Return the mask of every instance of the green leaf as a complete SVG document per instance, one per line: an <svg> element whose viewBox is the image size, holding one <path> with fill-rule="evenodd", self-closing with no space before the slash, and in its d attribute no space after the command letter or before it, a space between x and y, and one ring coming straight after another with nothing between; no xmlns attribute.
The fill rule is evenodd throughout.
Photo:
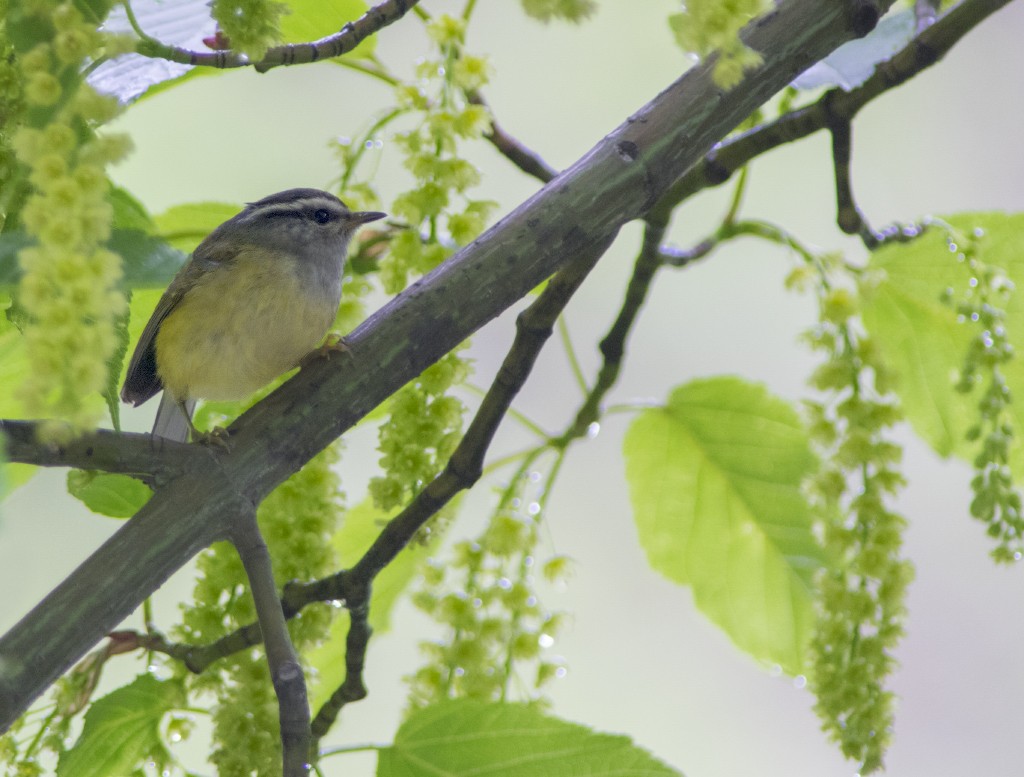
<svg viewBox="0 0 1024 777"><path fill-rule="evenodd" d="M3 436L0 434L0 503L7 496L11 489L8 479L9 473L9 468ZM3 514L0 512L0 527L3 523Z"/></svg>
<svg viewBox="0 0 1024 777"><path fill-rule="evenodd" d="M514 704L487 703L462 699L444 702L412 713L398 731L393 745L380 751L376 777L465 777L485 775L489 777L625 777L678 777L680 772L661 762L623 736L597 733L586 727L542 714L536 707Z"/></svg>
<svg viewBox="0 0 1024 777"><path fill-rule="evenodd" d="M200 242L214 229L228 219L238 214L242 208L238 205L218 202L196 202L174 206L154 217L159 233L168 244L185 253L191 253Z"/></svg>
<svg viewBox="0 0 1024 777"><path fill-rule="evenodd" d="M19 230L0 234L0 287L9 288L17 284L21 276L21 271L18 263L17 254L23 248L33 244L34 240L25 233Z"/></svg>
<svg viewBox="0 0 1024 777"><path fill-rule="evenodd" d="M0 385L9 386L22 385L29 372L24 339L21 333L4 315L0 313ZM38 467L26 464L8 463L3 465L3 481L6 487L5 495L22 485L38 472ZM0 392L0 417L10 419L23 417L23 408L14 396L14 391Z"/></svg>
<svg viewBox="0 0 1024 777"><path fill-rule="evenodd" d="M942 456L956 455L970 460L976 453L976 444L965 441L966 432L977 417L977 395L959 393L954 388L957 372L962 364L970 338L974 335L971 326L958 323L955 312L939 298L946 289L964 290L969 282L969 270L949 249L944 232L936 227L910 243L885 245L871 256L871 269L885 271L882 281L866 291L862 309L863 322L886 362L896 374L895 390L914 431ZM1019 355L1024 351L1024 303L1020 290L1024 287L1024 214L966 213L942 219L962 233L971 234L976 228L985 232L978 245L982 261L1003 269L1018 288L1007 304L1006 333ZM1024 396L1024 365L1018 357L1002 368L1013 396ZM1019 444L1012 449L1010 464L1019 482L1024 476L1024 452ZM1019 402L1011 406L1017 431L1024 428Z"/></svg>
<svg viewBox="0 0 1024 777"><path fill-rule="evenodd" d="M73 747L61 755L57 770L58 777L107 777L134 773L140 762L150 757L164 756L167 752L160 735L161 720L166 713L185 703L180 683L171 681L163 682L150 675L141 675L130 684L111 693L92 704L85 716L83 730Z"/></svg>
<svg viewBox="0 0 1024 777"><path fill-rule="evenodd" d="M115 319L115 328L114 332L117 339L117 345L107 363L107 380L102 393L108 409L113 427L116 431L121 431L120 418L120 406L121 402L119 391L121 374L125 366L125 359L130 343L129 333L130 305L125 308L124 312Z"/></svg>
<svg viewBox="0 0 1024 777"><path fill-rule="evenodd" d="M39 467L33 465L17 463L9 463L3 466L3 470L2 479L5 486L5 496L26 483L39 471Z"/></svg>
<svg viewBox="0 0 1024 777"><path fill-rule="evenodd" d="M73 4L82 14L83 18L98 27L110 12L111 4L108 0L74 0Z"/></svg>
<svg viewBox="0 0 1024 777"><path fill-rule="evenodd" d="M163 293L163 289L142 289L132 293L129 303L128 337L131 349L135 346ZM123 364L121 377L122 381L128 365Z"/></svg>
<svg viewBox="0 0 1024 777"><path fill-rule="evenodd" d="M114 230L106 247L122 256L124 265L124 283L129 289L148 288L164 288L187 259L186 255L161 239L136 230Z"/></svg>
<svg viewBox="0 0 1024 777"><path fill-rule="evenodd" d="M653 568L671 580L691 586L697 606L741 648L762 661L778 664L790 674L800 673L804 666L804 653L812 630L812 576L823 563L823 554L812 536L810 510L801 492L801 483L814 464L806 433L795 410L763 387L728 376L690 382L673 390L666 407L644 411L632 422L625 439L626 473L640 541Z"/></svg>
<svg viewBox="0 0 1024 777"><path fill-rule="evenodd" d="M373 585L369 614L369 623L375 634L382 634L390 629L390 616L395 604L414 578L421 563L433 549L432 544L410 544L378 575ZM346 512L343 526L332 539L341 568L349 568L360 559L380 533L390 516L374 507L369 496L364 502ZM344 662L338 659L345 653L345 642L349 625L348 616L334 619L328 638L309 654L309 661L318 671L311 695L313 709L318 708L343 681L345 671Z"/></svg>
<svg viewBox="0 0 1024 777"><path fill-rule="evenodd" d="M11 387L23 384L29 373L29 365L25 347L25 340L20 331L13 326L0 333L0 385ZM0 395L0 418L20 418L24 416L23 409L20 403L13 395L14 391L2 391Z"/></svg>
<svg viewBox="0 0 1024 777"><path fill-rule="evenodd" d="M282 16L280 26L284 43L311 42L337 33L348 23L356 20L366 13L368 6L363 0L285 0L290 12ZM345 56L356 58L371 58L376 46L376 35L371 35Z"/></svg>
<svg viewBox="0 0 1024 777"><path fill-rule="evenodd" d="M148 233L153 231L154 227L153 221L142 203L124 188L112 185L110 189L108 197L113 209L113 215L112 228L117 229L133 230Z"/></svg>
<svg viewBox="0 0 1024 777"><path fill-rule="evenodd" d="M124 273L123 284L129 289L142 288L165 287L185 261L187 256L161 239L134 229L114 229L106 247L122 256ZM17 252L34 242L24 232L12 232L0 235L0 288L16 286L22 274L17 259Z"/></svg>
<svg viewBox="0 0 1024 777"><path fill-rule="evenodd" d="M133 92L130 98L133 104L153 97L179 87L197 78L212 77L227 73L227 69L207 67L193 67L181 74L168 78L165 69L146 67L152 60L140 56L137 61L132 63L133 67L124 67L118 75L119 79L130 83L134 80L138 80L140 76L145 87L142 92ZM110 93L118 93L116 88L102 83L94 84L94 86L102 87ZM208 0L204 0L204 5L209 6Z"/></svg>
<svg viewBox="0 0 1024 777"><path fill-rule="evenodd" d="M53 37L55 33L53 25L43 16L34 13L22 3L15 3L9 7L4 22L5 36L14 47L16 53L24 53L41 43L48 43Z"/></svg>
<svg viewBox="0 0 1024 777"><path fill-rule="evenodd" d="M152 494L151 489L136 479L126 475L77 470L68 472L67 481L68 492L80 501L94 513L116 518L130 518L148 501Z"/></svg>

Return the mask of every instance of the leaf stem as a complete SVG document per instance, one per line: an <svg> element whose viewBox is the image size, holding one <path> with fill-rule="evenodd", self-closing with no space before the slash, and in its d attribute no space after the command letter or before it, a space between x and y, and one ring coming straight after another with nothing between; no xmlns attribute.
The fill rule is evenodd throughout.
<svg viewBox="0 0 1024 777"><path fill-rule="evenodd" d="M321 751L320 756L322 758L328 756L349 753L373 751L380 751L388 749L393 745L368 743L366 744L341 746L328 749Z"/></svg>
<svg viewBox="0 0 1024 777"><path fill-rule="evenodd" d="M386 71L380 63L375 58L371 60L376 66L372 67L357 60L353 60L348 58L340 58L335 60L336 64L378 79L391 86L396 87L402 83L400 79Z"/></svg>
<svg viewBox="0 0 1024 777"><path fill-rule="evenodd" d="M580 363L574 347L573 346L567 323L563 314L558 319L557 324L559 335L563 345L571 369L579 387L585 396L589 389Z"/></svg>

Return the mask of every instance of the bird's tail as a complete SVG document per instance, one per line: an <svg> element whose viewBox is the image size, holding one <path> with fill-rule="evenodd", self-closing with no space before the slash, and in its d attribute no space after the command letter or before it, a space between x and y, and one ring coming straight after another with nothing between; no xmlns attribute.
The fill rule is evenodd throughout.
<svg viewBox="0 0 1024 777"><path fill-rule="evenodd" d="M196 405L195 399L184 402L188 415L187 419L178 404L166 390L162 393L153 428L153 434L168 439L179 442L187 442L189 435L189 421Z"/></svg>

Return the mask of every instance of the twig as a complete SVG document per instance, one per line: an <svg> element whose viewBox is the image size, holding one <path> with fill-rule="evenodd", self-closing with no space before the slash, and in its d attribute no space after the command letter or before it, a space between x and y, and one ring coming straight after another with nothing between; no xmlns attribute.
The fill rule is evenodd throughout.
<svg viewBox="0 0 1024 777"><path fill-rule="evenodd" d="M303 777L308 774L311 737L309 708L305 682L302 669L288 633L286 622L273 577L270 556L257 524L255 508L238 515L232 524L229 538L239 554L248 578L257 613L272 681L278 698L283 760L283 777Z"/></svg>
<svg viewBox="0 0 1024 777"><path fill-rule="evenodd" d="M559 317L557 324L559 335L571 370L575 380L581 391L585 394L588 389L587 382L575 350L573 346L571 337L565 317Z"/></svg>
<svg viewBox="0 0 1024 777"><path fill-rule="evenodd" d="M937 62L963 37L987 17L1007 4L1011 0L964 0L922 32L891 58L877 67L875 73L860 86L849 92L832 89L814 103L723 142L706 155L660 197L649 213L656 219L665 219L677 205L703 189L723 184L736 171L756 157L781 145L800 139L828 127L837 120L851 120L864 106L883 93L898 86Z"/></svg>
<svg viewBox="0 0 1024 777"><path fill-rule="evenodd" d="M158 485L184 473L193 467L203 466L199 460L206 460L215 453L207 448L182 444L145 434L115 432L108 430L97 430L63 444L48 443L39 439L40 421L0 420L0 435L4 439L6 457L11 461L49 467L66 467L131 475L150 485Z"/></svg>
<svg viewBox="0 0 1024 777"><path fill-rule="evenodd" d="M129 630L112 632L109 636L122 642L131 641L135 647L163 654L181 662L189 671L199 675L216 661L262 642L262 631L258 621L237 629L214 642L202 645L169 641L161 632L153 631L146 633ZM280 603L285 620L290 620L308 604L327 600L310 592L310 585L292 581L285 584ZM332 576L334 599L349 602L361 598L348 584L348 572L342 571Z"/></svg>
<svg viewBox="0 0 1024 777"><path fill-rule="evenodd" d="M617 380L625 347L625 341L648 294L655 272L664 263L660 247L667 228L667 222L655 223L647 222L642 245L618 317L599 346L604 359L595 383L590 390L571 424L561 436L551 442L555 447L563 449L573 440L584 437L591 423L596 421L600 413L600 405L607 393Z"/></svg>
<svg viewBox="0 0 1024 777"><path fill-rule="evenodd" d="M340 56L352 50L366 38L403 17L420 0L386 0L372 7L356 21L347 23L339 32L313 42L283 45L270 48L259 62L252 62L243 54L231 50L200 52L161 43L148 36L142 38L136 48L138 53L146 56L166 59L177 63L223 69L251 66L258 72L266 72L274 67L309 63Z"/></svg>
<svg viewBox="0 0 1024 777"><path fill-rule="evenodd" d="M349 630L347 635L345 656L346 672L344 680L318 711L312 722L313 747L311 753L316 754L319 749L319 742L328 733L344 706L352 702L358 701L366 697L367 691L363 678L366 653L372 630L368 623L369 605L369 590L366 591L360 606L349 606L350 618Z"/></svg>
<svg viewBox="0 0 1024 777"><path fill-rule="evenodd" d="M497 149L501 153L521 170L545 183L551 180L557 175L558 171L549 165L535 152L510 135L494 120L492 115L490 130L485 134L485 138L493 144ZM488 107L482 96L477 92L470 92L467 97L471 103Z"/></svg>
<svg viewBox="0 0 1024 777"><path fill-rule="evenodd" d="M852 131L850 119L836 119L828 126L832 136L832 150L836 189L837 209L837 224L844 233L859 236L868 250L874 250L885 243L898 242L907 242L920 236L925 230L925 225L902 226L895 224L878 231L872 229L855 201L852 188L850 169L852 150Z"/></svg>

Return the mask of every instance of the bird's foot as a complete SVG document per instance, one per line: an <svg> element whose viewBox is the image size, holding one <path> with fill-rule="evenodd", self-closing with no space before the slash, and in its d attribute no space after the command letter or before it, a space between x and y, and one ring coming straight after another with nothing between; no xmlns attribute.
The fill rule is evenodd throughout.
<svg viewBox="0 0 1024 777"><path fill-rule="evenodd" d="M191 428L191 442L209 447L219 448L226 452L230 452L229 434L228 430L222 427L217 427L205 432L200 431L193 426Z"/></svg>
<svg viewBox="0 0 1024 777"><path fill-rule="evenodd" d="M329 333L322 345L312 351L301 359L299 363L299 368L305 368L315 361L323 359L330 359L333 354L340 353L346 354L350 359L352 358L351 351L344 337L336 333Z"/></svg>

